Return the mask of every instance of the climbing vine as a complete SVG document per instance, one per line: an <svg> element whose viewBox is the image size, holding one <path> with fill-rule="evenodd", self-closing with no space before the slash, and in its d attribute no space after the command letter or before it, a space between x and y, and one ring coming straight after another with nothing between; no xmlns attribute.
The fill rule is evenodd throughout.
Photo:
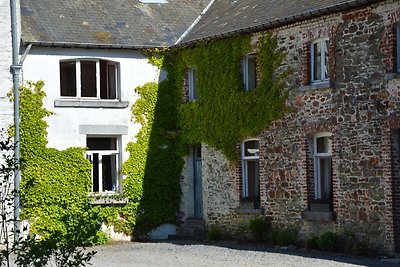
<svg viewBox="0 0 400 267"><path fill-rule="evenodd" d="M279 50L277 38L268 33L258 39L257 44L251 45L250 36L242 36L216 41L200 46L180 50L176 53L174 65L176 88L182 88L185 72L188 67L196 68L198 97L195 101L182 104L181 109L179 123L182 130L182 138L185 144L205 143L224 153L227 158L233 161L236 159L236 144L245 138L255 136L273 121L281 117L286 110L285 105L287 94L284 90L285 79L289 74L289 70L279 70L286 55L283 51ZM259 82L257 87L249 92L244 90L241 61L245 55L256 51L257 57L257 67L259 75Z"/></svg>
<svg viewBox="0 0 400 267"><path fill-rule="evenodd" d="M90 162L83 158L84 148L72 148L62 151L46 147L47 124L44 118L52 114L43 107L43 82L33 83L21 89L21 147L23 179L21 196L24 206L23 216L33 222L32 231L47 235L61 232L66 234L71 229L79 225L83 226L81 235L94 242L102 241L97 231L102 222L114 226L114 230L130 234L134 231L139 234L148 232L160 224L170 222L175 224L179 208L180 192L180 176L183 166L183 158L189 145L205 143L223 152L228 159L236 161L236 144L245 138L255 136L273 121L281 117L286 110L285 103L287 95L284 90L284 81L290 71L281 68L285 53L278 49L277 37L267 34L260 37L257 43L253 45L250 36L241 36L205 43L192 47L158 51L152 51L159 55L153 57L151 52L147 51L150 63L167 70L169 78L159 83L148 83L135 89L140 98L132 107L133 120L142 126L135 138L126 148L130 155L128 160L122 164L122 172L127 176L123 181L123 193L121 197L129 197L129 202L123 206L93 207L88 192L90 188ZM241 66L241 60L247 53L257 53L257 67L259 75L259 85L249 93L244 90ZM186 70L190 67L196 68L199 97L196 101L185 103L182 89Z"/></svg>
<svg viewBox="0 0 400 267"><path fill-rule="evenodd" d="M99 210L92 207L88 192L91 185L91 163L83 157L84 148L71 148L62 151L52 148L47 148L47 124L44 118L52 114L43 107L44 90L42 90L44 83L40 81L36 83L31 83L26 87L20 87L20 109L21 119L20 123L21 161L22 176L21 185L21 200L23 207L22 217L31 221L31 232L39 234L44 237L51 237L52 235L65 236L65 241L69 242L72 236L78 243L85 244L104 242L104 237L99 231L102 219L99 215Z"/></svg>
<svg viewBox="0 0 400 267"><path fill-rule="evenodd" d="M261 37L255 46L251 45L250 36L241 36L204 44L194 48L178 49L170 51L146 51L149 62L168 71L168 79L159 84L149 83L135 89L140 98L132 107L133 119L143 126L134 141L127 146L131 157L123 164L123 171L127 176L123 185L124 191L130 198L130 215L126 217L129 225L139 233L145 233L162 223L175 222L180 198L180 176L183 165L182 159L186 152L188 145L206 143L221 151L231 160L236 160L236 144L245 137L254 136L267 127L272 121L281 117L285 111L286 94L283 89L285 79L290 72L286 70L278 71L286 54L279 50L276 38L268 34ZM257 52L258 67L260 71L260 82L253 92L244 92L240 61L245 55L253 51ZM196 101L185 103L182 89L187 67L196 67L199 97Z"/></svg>

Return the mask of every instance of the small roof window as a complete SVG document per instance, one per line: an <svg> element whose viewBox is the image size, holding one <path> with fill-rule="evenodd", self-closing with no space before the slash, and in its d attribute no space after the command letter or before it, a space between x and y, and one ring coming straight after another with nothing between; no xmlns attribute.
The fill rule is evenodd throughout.
<svg viewBox="0 0 400 267"><path fill-rule="evenodd" d="M167 3L167 0L139 0L140 3L151 4L162 4Z"/></svg>

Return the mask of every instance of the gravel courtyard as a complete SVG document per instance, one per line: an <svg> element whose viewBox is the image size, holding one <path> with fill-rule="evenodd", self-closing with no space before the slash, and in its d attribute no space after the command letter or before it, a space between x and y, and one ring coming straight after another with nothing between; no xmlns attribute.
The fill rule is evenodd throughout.
<svg viewBox="0 0 400 267"><path fill-rule="evenodd" d="M398 263L391 263L391 259L384 260L380 259L371 259L348 257L325 253L316 253L293 251L281 249L277 249L260 246L243 245L232 243L206 244L191 242L173 241L175 242L162 242L140 243L129 242L117 243L94 247L97 253L91 262L93 267L116 267L139 266L172 266L176 267L219 266L227 267L232 266L283 266L287 267L292 266L364 266L372 266L387 267L400 266Z"/></svg>

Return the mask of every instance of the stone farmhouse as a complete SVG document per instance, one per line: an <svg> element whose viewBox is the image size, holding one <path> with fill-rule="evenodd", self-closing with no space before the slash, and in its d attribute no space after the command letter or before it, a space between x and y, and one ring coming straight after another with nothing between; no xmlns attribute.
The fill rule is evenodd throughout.
<svg viewBox="0 0 400 267"><path fill-rule="evenodd" d="M204 143L190 149L181 178L182 195L179 220L184 221L194 218L204 221L206 226L217 225L231 230L257 216L268 216L276 226L296 228L304 239L322 232L351 230L374 246L391 253L400 251L400 59L400 2L396 0L372 0L264 1L260 0L168 1L122 0L117 6L103 0L94 1L20 0L21 22L21 53L32 44L23 66L22 80L44 80L46 94L45 107L57 115L48 118L48 146L63 149L73 146L88 147L87 156L93 163L93 192L108 194L121 190L119 167L128 157L125 147L140 127L130 121L130 107L136 99L132 91L138 85L163 79L165 75L149 63L141 51L148 48L169 48L186 49L202 43L243 34L251 34L255 43L263 32L271 32L279 38L279 46L287 52L284 64L294 70L285 85L289 95L286 103L291 111L255 136L249 136L237 144L238 162L233 167L221 152ZM4 95L11 88L9 34L2 20L0 51L2 58L0 65L0 121L3 128L12 121L12 110ZM256 87L259 78L256 53L242 56L244 90L251 91ZM202 94L196 90L196 66L188 66L187 79L181 84L190 102ZM8 2L0 0L0 12L9 17ZM101 174L101 164L108 164L110 172Z"/></svg>
<svg viewBox="0 0 400 267"><path fill-rule="evenodd" d="M400 93L399 67L400 1L247 1L215 1L205 14L182 40L180 46L194 46L198 43L215 39L250 33L256 42L259 32L270 31L278 36L280 46L288 53L284 64L293 68L293 73L287 84L289 95L287 105L294 111L289 113L256 136L250 136L238 144L237 152L241 159L233 168L222 154L206 144L193 148L192 157L188 157L182 181L183 197L181 209L186 217L199 217L204 219L207 225L219 225L232 229L262 213L272 219L273 224L285 227L294 227L307 237L326 231L344 231L348 229L368 239L371 245L389 251L400 251L399 131L400 123L399 115ZM244 90L253 90L257 82L257 61L254 55L242 55ZM189 68L187 84L184 88L189 96L196 95L193 74ZM202 185L202 189L192 190L198 184Z"/></svg>

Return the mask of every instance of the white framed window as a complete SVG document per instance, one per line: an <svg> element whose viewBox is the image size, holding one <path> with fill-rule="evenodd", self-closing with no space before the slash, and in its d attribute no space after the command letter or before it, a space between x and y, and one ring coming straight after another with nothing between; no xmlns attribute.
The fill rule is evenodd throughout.
<svg viewBox="0 0 400 267"><path fill-rule="evenodd" d="M323 38L325 39L319 39L311 43L311 78L311 82L314 83L323 82L329 80L329 39Z"/></svg>
<svg viewBox="0 0 400 267"><path fill-rule="evenodd" d="M259 139L249 139L244 141L243 140L241 152L242 164L242 196L243 200L248 201L253 201L256 207L259 205L260 197L259 168Z"/></svg>
<svg viewBox="0 0 400 267"><path fill-rule="evenodd" d="M86 140L87 144L86 158L90 160L92 167L91 175L92 177L92 192L97 193L104 193L121 192L121 176L119 172L119 169L121 165L121 137L87 136Z"/></svg>
<svg viewBox="0 0 400 267"><path fill-rule="evenodd" d="M193 68L189 68L187 71L188 83L189 97L189 101L193 101L197 99L198 97L197 85L196 70Z"/></svg>
<svg viewBox="0 0 400 267"><path fill-rule="evenodd" d="M248 55L243 58L243 77L245 89L246 91L250 91L256 88L257 84L257 78L256 55L251 54L253 55Z"/></svg>
<svg viewBox="0 0 400 267"><path fill-rule="evenodd" d="M400 73L400 24L399 22L396 26L396 56L397 72Z"/></svg>
<svg viewBox="0 0 400 267"><path fill-rule="evenodd" d="M119 64L116 62L97 59L75 59L73 60L63 60L59 62L60 70L60 93L61 97L71 97L97 99L119 99Z"/></svg>
<svg viewBox="0 0 400 267"><path fill-rule="evenodd" d="M331 133L320 133L314 136L314 175L315 195L315 199L324 202L329 202L332 198L332 146Z"/></svg>

